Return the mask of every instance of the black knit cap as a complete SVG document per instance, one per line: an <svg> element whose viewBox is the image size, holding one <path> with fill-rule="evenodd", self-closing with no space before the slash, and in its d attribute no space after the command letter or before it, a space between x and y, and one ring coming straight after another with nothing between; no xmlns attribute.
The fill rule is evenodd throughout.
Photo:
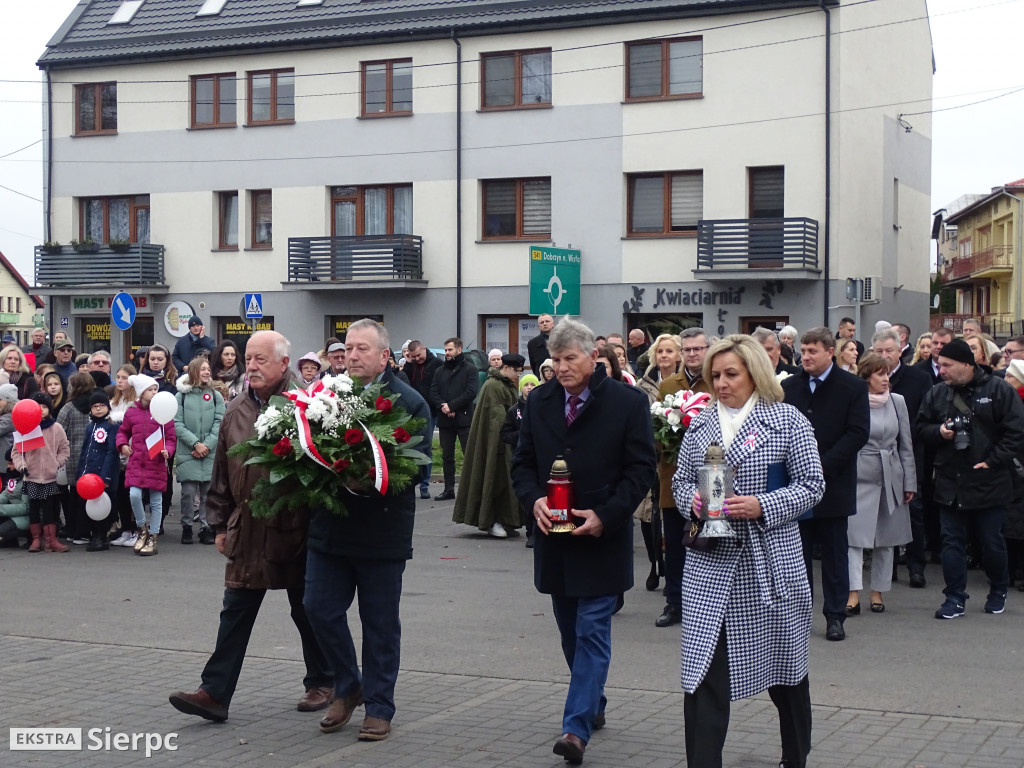
<svg viewBox="0 0 1024 768"><path fill-rule="evenodd" d="M94 405L100 403L105 404L109 409L110 405L109 398L103 388L96 388L90 393L89 400L90 409Z"/></svg>
<svg viewBox="0 0 1024 768"><path fill-rule="evenodd" d="M41 405L45 405L48 409L52 411L53 407L52 399L50 395L44 392L36 392L31 395L31 399Z"/></svg>
<svg viewBox="0 0 1024 768"><path fill-rule="evenodd" d="M944 345L938 357L944 357L954 361L973 365L976 363L974 353L966 342L960 339L954 339Z"/></svg>

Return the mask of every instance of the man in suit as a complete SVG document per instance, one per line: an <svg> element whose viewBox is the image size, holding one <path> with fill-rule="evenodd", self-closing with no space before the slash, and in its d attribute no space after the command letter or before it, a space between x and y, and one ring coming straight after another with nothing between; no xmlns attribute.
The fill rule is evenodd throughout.
<svg viewBox="0 0 1024 768"><path fill-rule="evenodd" d="M838 342L837 347L848 340L854 340L858 355L858 359L864 354L864 347L863 343L855 338L856 332L856 322L851 318L845 317L841 319L838 332L835 337Z"/></svg>
<svg viewBox="0 0 1024 768"><path fill-rule="evenodd" d="M365 702L365 717L357 735L360 741L378 741L388 738L395 709L394 693L399 670L401 631L399 612L403 573L411 556L415 509L414 486L401 491L389 490L385 496L370 490L366 495L344 493L347 515L338 515L323 508L313 509L309 525L304 605L307 616L334 671L333 699L319 726L323 733L336 732L349 722L356 707ZM348 375L365 386L379 381L386 397L388 393L400 395L396 405L424 423L417 434L423 438L418 449L429 456L431 437L425 430L431 414L425 401L412 387L399 379L390 365L389 333L374 320L364 318L350 325L346 337ZM347 614L357 593L362 640L361 672Z"/></svg>
<svg viewBox="0 0 1024 768"><path fill-rule="evenodd" d="M579 322L564 318L553 330L547 342L557 378L532 392L521 421L520 436L511 471L515 491L522 505L537 520L534 553L534 581L539 592L550 595L563 651L571 675L563 715L562 734L552 750L573 764L580 763L592 732L604 726L604 687L611 658L611 618L620 594L633 586L633 547L632 514L656 480L656 461L648 401L641 391L607 378L604 366L595 366L597 355L592 331ZM577 526L571 533L553 533L545 489L555 458L564 458L574 484L575 506L570 513Z"/></svg>
<svg viewBox="0 0 1024 768"><path fill-rule="evenodd" d="M915 366L929 374L933 386L943 382L939 373L938 358L945 344L950 342L953 338L952 332L945 328L940 328L933 331L931 339L932 342L929 359L920 361Z"/></svg>
<svg viewBox="0 0 1024 768"><path fill-rule="evenodd" d="M827 640L844 641L845 606L849 593L847 522L856 511L857 453L868 440L869 409L867 388L864 381L834 365L835 342L830 329L820 327L807 330L801 338L802 371L782 381L786 401L807 416L813 426L826 482L825 493L820 504L814 508L811 518L799 522L809 582L813 583L811 552L815 542L821 548L821 577Z"/></svg>
<svg viewBox="0 0 1024 768"><path fill-rule="evenodd" d="M898 333L899 341L900 361L905 365L911 365L915 350L912 344L910 327L903 323L895 323L891 328Z"/></svg>
<svg viewBox="0 0 1024 768"><path fill-rule="evenodd" d="M915 420L925 397L933 385L926 371L907 365L901 360L900 339L895 325L893 329L877 332L872 339L873 351L883 357L890 365L889 382L891 391L904 397L911 422ZM925 509L919 492L909 504L913 540L907 547L907 560L910 587L921 588L926 586L924 571L926 562L925 553ZM919 489L928 482L921 475L925 466L923 444L914 432L913 443ZM897 569L894 561L894 574Z"/></svg>
<svg viewBox="0 0 1024 768"><path fill-rule="evenodd" d="M767 353L772 364L774 371L777 376L781 373L785 373L791 375L799 372L800 368L786 364L781 358L781 342L777 333L766 328L762 327L757 327L750 336L760 343Z"/></svg>

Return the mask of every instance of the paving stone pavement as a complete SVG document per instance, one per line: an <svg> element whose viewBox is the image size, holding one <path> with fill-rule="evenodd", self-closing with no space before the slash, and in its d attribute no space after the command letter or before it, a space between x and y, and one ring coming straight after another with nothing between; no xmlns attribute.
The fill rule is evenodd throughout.
<svg viewBox="0 0 1024 768"><path fill-rule="evenodd" d="M321 714L296 712L303 666L283 594L267 596L226 724L213 724L176 712L166 699L176 689L194 690L211 645L222 588L223 561L211 547L181 546L169 532L157 558L136 558L127 549L87 555L80 546L62 556L0 550L0 768L84 766L177 766L283 768L386 766L428 768L495 766L558 768L564 764L550 751L559 729L567 682L548 603L531 589L528 552L520 539L500 542L450 521L451 504L425 504L418 514L415 557L405 574L403 662L397 689L397 713L391 738L374 744L356 741L362 708L345 729L322 735L316 725ZM911 590L899 582L886 597L887 613L848 620L846 643L826 643L817 614L812 644L813 751L808 765L826 768L1024 768L1024 710L1021 706L1023 612L1015 592L1004 616L985 616L973 600L966 617L950 623L930 618L940 599L937 568L929 567L929 590ZM615 622L607 727L593 736L583 765L658 768L684 765L682 697L678 687L679 632L650 626L664 602L659 593L643 591L647 563L640 543L636 559L638 583ZM176 750L160 750L147 759L138 751L11 751L10 727L111 728L111 732L177 734ZM729 768L776 768L779 757L778 720L765 695L734 703L723 763ZM975 596L984 595L978 572L971 572Z"/></svg>

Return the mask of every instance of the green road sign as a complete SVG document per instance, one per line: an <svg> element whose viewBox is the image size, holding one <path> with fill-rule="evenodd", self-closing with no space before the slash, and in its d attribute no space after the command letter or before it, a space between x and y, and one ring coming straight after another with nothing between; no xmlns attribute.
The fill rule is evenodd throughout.
<svg viewBox="0 0 1024 768"><path fill-rule="evenodd" d="M537 246L530 246L530 314L580 315L581 251L575 250Z"/></svg>

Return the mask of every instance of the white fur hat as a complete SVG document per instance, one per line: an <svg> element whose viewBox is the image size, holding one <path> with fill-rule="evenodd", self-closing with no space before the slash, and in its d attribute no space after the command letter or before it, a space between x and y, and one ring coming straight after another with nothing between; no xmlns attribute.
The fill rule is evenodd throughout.
<svg viewBox="0 0 1024 768"><path fill-rule="evenodd" d="M137 374L129 377L128 382L135 390L137 396L141 396L143 392L154 386L159 386L159 384L153 377L143 374Z"/></svg>

